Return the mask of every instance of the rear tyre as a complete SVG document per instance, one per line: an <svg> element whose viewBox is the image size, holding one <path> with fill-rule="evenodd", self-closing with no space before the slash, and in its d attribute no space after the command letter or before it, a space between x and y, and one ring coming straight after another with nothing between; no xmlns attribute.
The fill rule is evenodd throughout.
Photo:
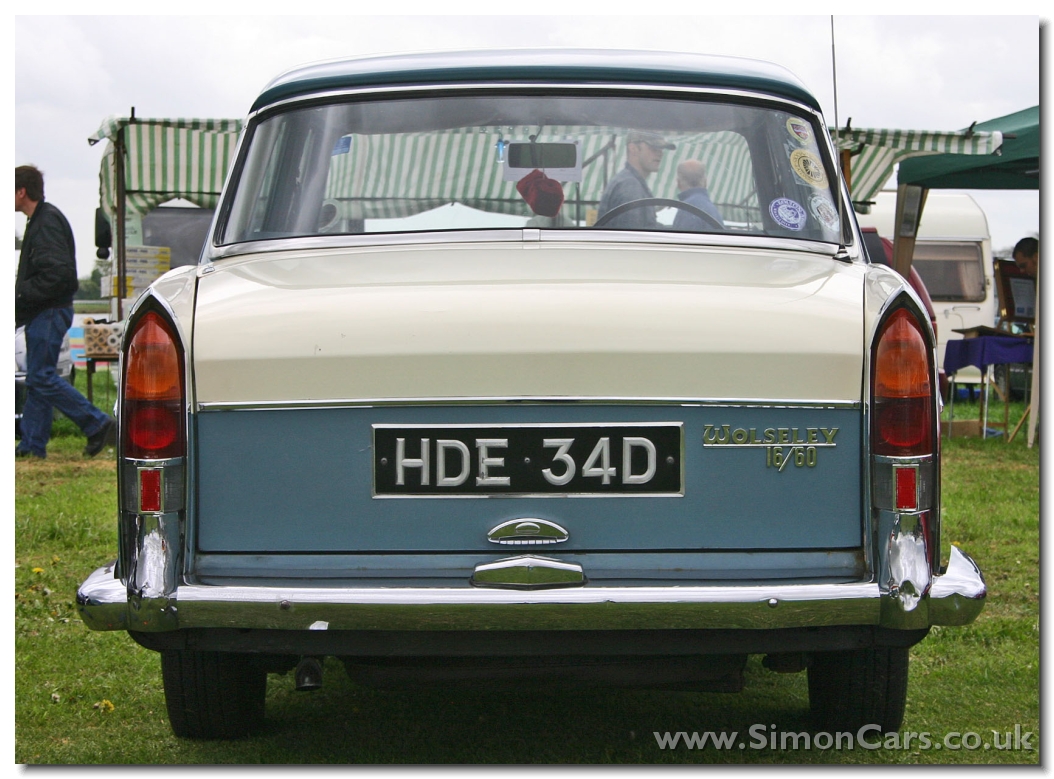
<svg viewBox="0 0 1054 779"><path fill-rule="evenodd" d="M231 739L247 735L257 729L263 721L266 686L266 672L255 665L249 656L232 653L174 650L161 652L162 675L168 714L173 732L177 737L200 739Z"/></svg>
<svg viewBox="0 0 1054 779"><path fill-rule="evenodd" d="M905 647L880 647L869 649L813 653L808 673L810 709L817 730L827 732L858 731L863 725L877 725L883 733L898 731L902 723L905 708L908 676L909 649Z"/></svg>

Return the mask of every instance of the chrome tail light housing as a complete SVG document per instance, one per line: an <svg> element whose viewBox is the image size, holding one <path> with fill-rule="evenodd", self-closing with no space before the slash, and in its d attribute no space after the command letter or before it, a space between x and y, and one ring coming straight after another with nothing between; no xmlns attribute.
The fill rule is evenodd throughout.
<svg viewBox="0 0 1054 779"><path fill-rule="evenodd" d="M879 322L871 349L869 387L872 526L878 531L880 586L910 612L926 593L940 564L939 512L940 452L938 389L933 334L924 313L906 293L887 308Z"/></svg>

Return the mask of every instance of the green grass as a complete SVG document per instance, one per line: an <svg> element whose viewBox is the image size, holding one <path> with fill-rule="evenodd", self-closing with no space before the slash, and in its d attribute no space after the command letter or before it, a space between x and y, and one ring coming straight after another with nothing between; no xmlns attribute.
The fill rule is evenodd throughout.
<svg viewBox="0 0 1054 779"><path fill-rule="evenodd" d="M333 659L326 662L326 684L316 693L295 693L290 675L269 677L266 729L252 738L228 743L182 741L173 737L167 724L158 655L137 645L123 633L90 632L74 613L75 588L97 566L114 559L116 546L113 450L89 461L80 455L84 439L58 421L47 461L16 461L15 678L15 760L24 764L255 764L351 763L362 764L645 764L750 763L754 764L1039 763L1039 448L1027 449L1023 434L1009 446L998 439L955 439L944 444L945 541L957 544L980 563L990 588L986 609L974 624L960 628L937 628L913 651L904 731L927 731L937 740L952 732L975 732L991 743L993 732L1032 731L1033 751L959 750L883 749L788 751L761 749L658 749L652 731L738 731L749 746L748 728L775 724L782 732L808 729L805 675L780 675L765 670L756 656L748 663L745 692L737 695L612 690L504 693L462 685L450 689L383 692L357 688Z"/></svg>

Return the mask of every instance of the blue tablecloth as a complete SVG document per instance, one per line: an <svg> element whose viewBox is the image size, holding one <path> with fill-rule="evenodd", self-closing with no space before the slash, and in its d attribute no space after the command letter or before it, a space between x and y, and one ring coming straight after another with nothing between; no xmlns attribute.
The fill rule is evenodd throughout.
<svg viewBox="0 0 1054 779"><path fill-rule="evenodd" d="M1032 364L1033 358L1033 344L1031 339L1008 336L989 336L988 335L947 341L944 360L944 371L950 376L962 368L971 365L983 370L991 365L1014 363Z"/></svg>

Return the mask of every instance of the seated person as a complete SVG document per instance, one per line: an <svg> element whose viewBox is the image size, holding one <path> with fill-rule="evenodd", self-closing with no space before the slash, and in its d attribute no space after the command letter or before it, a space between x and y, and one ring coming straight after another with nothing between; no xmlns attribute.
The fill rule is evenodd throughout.
<svg viewBox="0 0 1054 779"><path fill-rule="evenodd" d="M724 227L723 218L708 194L705 166L699 160L689 159L679 163L676 171L677 187L679 191L679 199L711 215L721 227ZM714 224L688 211L678 210L674 216L673 230L697 232L712 232L715 228Z"/></svg>
<svg viewBox="0 0 1054 779"><path fill-rule="evenodd" d="M598 207L598 218L620 205L634 201L654 197L646 182L647 177L658 170L661 164L664 150L674 150L676 146L658 134L631 130L627 137L627 155L625 167L611 179L604 191ZM605 223L603 227L616 229L649 230L662 229L656 218L656 209L650 205L628 210Z"/></svg>

